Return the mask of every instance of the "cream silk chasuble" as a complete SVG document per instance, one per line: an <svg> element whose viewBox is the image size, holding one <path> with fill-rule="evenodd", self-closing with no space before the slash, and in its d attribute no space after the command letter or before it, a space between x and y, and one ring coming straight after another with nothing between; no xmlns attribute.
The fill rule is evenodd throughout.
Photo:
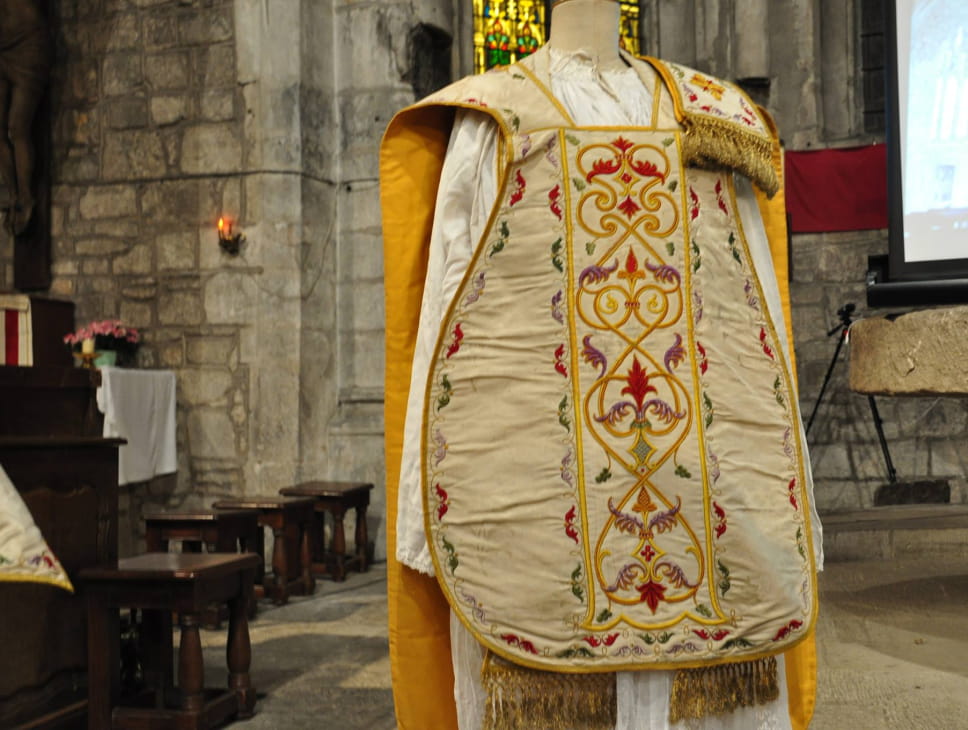
<svg viewBox="0 0 968 730"><path fill-rule="evenodd" d="M438 577L456 611L481 642L517 663L568 672L610 671L619 668L694 666L777 653L805 633L813 615L812 554L798 420L790 378L738 220L731 174L700 171L683 165L722 151L684 139L677 124L628 130L573 128L551 99L540 94L530 69L517 67L481 79L467 95L457 85L438 100L494 111L505 132L507 160L497 207L441 330L425 416L427 512ZM741 97L694 72L674 67L661 69L680 98L658 95L668 108L686 99L714 118L711 127L753 126L770 145L761 120ZM772 186L762 169L746 168L763 187Z"/></svg>

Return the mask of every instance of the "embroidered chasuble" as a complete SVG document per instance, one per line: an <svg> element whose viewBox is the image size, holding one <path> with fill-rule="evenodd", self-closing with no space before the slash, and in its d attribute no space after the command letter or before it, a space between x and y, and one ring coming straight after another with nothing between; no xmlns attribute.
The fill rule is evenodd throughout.
<svg viewBox="0 0 968 730"><path fill-rule="evenodd" d="M736 88L686 68L654 61L627 60L655 93L647 123L634 127L578 126L547 88L547 51L519 64L458 82L400 115L387 133L382 159L387 281L387 486L396 483L413 337L432 211L400 205L399 195L432 199L435 176L418 174L442 156L455 107L484 112L500 127L496 202L441 320L423 389L419 464L428 553L440 588L456 617L488 652L485 674L507 701L506 674L518 683L571 674L589 683L618 671L681 670L672 689L672 719L696 717L777 699L769 678L774 656L809 638L817 609L810 483L782 308L772 277L765 283L742 222L734 171L771 196L779 190L778 147L768 119ZM431 608L438 633L447 611L435 598L433 584L392 565L390 590L395 686L416 642L433 642L434 634L402 620ZM808 656L806 677L790 696L796 726L813 705ZM432 721L435 728L454 724L443 701ZM712 688L752 696L717 704ZM408 699L397 689L398 720L407 727ZM776 201L761 204L769 230ZM435 680L452 682L444 666ZM391 515L391 556L397 539Z"/></svg>

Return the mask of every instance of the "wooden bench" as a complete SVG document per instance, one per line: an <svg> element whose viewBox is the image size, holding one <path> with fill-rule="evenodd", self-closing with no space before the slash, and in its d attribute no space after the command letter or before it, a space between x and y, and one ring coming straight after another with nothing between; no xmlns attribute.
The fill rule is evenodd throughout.
<svg viewBox="0 0 968 730"><path fill-rule="evenodd" d="M249 675L251 650L246 612L259 559L255 554L150 553L118 561L116 566L97 566L83 569L80 576L87 598L88 636L88 729L207 730L233 718L240 719L252 716L256 697ZM229 614L227 653L228 679L225 691L203 687L204 669L199 632L200 614L212 602L228 602ZM139 608L145 613L142 625L142 667L149 690L125 705L120 705L119 608ZM172 625L172 612L178 612L180 628L178 682L174 684Z"/></svg>
<svg viewBox="0 0 968 730"><path fill-rule="evenodd" d="M278 605L287 603L290 593L308 595L315 592L315 582L311 568L312 558L311 549L314 515L314 499L307 497L251 497L236 499L225 499L214 502L213 508L217 510L248 510L256 513L260 527L271 529L273 535L272 576L265 575L262 584L256 586L256 596L267 595Z"/></svg>
<svg viewBox="0 0 968 730"><path fill-rule="evenodd" d="M316 500L314 506L317 517L317 533L313 569L314 575L331 575L336 582L345 580L347 566L355 565L360 573L368 569L368 541L366 515L373 484L360 482L312 481L281 489L280 494L287 496L312 497ZM355 540L355 553L347 557L344 529L344 516L348 509L355 509L356 517ZM334 522L330 549L326 551L324 543L326 513L332 514Z"/></svg>
<svg viewBox="0 0 968 730"><path fill-rule="evenodd" d="M264 569L264 551L262 539L262 529L259 525L257 513L247 510L198 510L182 512L153 512L144 514L146 547L149 553L168 552L170 541L180 541L182 553L199 553L205 548L211 553L231 553L244 552L255 553L260 558L254 582L262 584ZM206 612L204 623L206 627L218 627L225 614L223 608ZM250 617L255 616L256 606L254 593L249 606Z"/></svg>

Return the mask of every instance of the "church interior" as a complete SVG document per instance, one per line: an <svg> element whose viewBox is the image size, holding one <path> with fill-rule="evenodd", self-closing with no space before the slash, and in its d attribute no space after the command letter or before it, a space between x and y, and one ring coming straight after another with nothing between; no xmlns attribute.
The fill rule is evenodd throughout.
<svg viewBox="0 0 968 730"><path fill-rule="evenodd" d="M88 614L104 610L103 633L124 629L112 607L124 592L156 609L131 569L122 588L117 575L79 572L99 564L167 550L167 540L216 544L200 526L217 504L240 515L227 540L245 539L264 561L231 565L242 588L215 588L229 567L199 562L196 574L230 609L193 605L203 624L245 625L243 592L270 570L287 578L252 590L280 617L291 592L294 606L308 594L340 603L340 586L363 586L362 621L379 614L365 570L381 577L388 557L384 429L385 273L399 263L384 249L380 199L380 140L395 113L456 79L524 59L548 40L551 0L20 0L40 15L51 42L45 78L29 127L34 164L29 220L11 179L0 184L0 344L0 461L78 592L70 598L48 585L2 581L0 644L17 646L17 664L0 661L0 727L71 727L87 714ZM867 307L868 259L888 253L883 152L888 128L884 61L886 0L643 0L621 3L621 44L628 53L667 59L735 83L775 118L787 156L789 288L801 413L811 418L808 440L816 503L825 526L861 522L883 505L919 503L963 508L968 502L968 401L936 388L858 387L840 339L853 321L906 313L911 307ZM934 348L948 361L960 358L965 314L940 323ZM855 198L827 216L826 177L847 169ZM202 632L201 644L180 650L224 665L226 645ZM230 673L248 683L248 652L257 667L259 643L229 652ZM965 557L956 537L937 537L921 554ZM833 529L830 549L857 559L865 550ZM102 370L93 362L102 349L117 349L118 364ZM238 678L239 707L255 704L258 715L256 693ZM16 71L0 35L0 78ZM118 469L119 439L140 450ZM92 323L118 327L114 346ZM328 619L306 607L295 622ZM878 357L904 359L905 350L877 350ZM171 677L170 658L151 670ZM18 31L0 16L0 34ZM11 132L16 119L3 100Z"/></svg>

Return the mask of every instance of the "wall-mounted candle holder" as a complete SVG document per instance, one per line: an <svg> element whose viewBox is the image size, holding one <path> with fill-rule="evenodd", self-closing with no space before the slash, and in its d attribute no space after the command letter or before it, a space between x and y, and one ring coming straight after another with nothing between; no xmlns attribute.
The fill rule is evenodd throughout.
<svg viewBox="0 0 968 730"><path fill-rule="evenodd" d="M241 232L233 233L232 226L232 222L220 217L217 224L219 241L220 248L226 253L234 256L239 254L241 243L245 240L245 236Z"/></svg>

